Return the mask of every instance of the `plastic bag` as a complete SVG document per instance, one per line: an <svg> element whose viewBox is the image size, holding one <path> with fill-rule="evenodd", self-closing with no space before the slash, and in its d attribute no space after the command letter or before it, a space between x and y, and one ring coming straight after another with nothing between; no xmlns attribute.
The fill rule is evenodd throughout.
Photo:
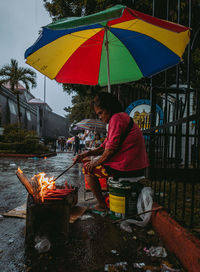
<svg viewBox="0 0 200 272"><path fill-rule="evenodd" d="M167 266L168 265L162 264L163 267L162 268L161 272L180 272L180 270L179 269L175 269Z"/></svg>
<svg viewBox="0 0 200 272"><path fill-rule="evenodd" d="M123 221L122 223L121 221L120 227L121 229L127 231L128 233L132 233L132 228L130 227L128 222L127 221Z"/></svg>
<svg viewBox="0 0 200 272"><path fill-rule="evenodd" d="M35 248L39 253L43 253L49 251L51 247L51 243L50 242L46 237L42 237L36 236L35 241Z"/></svg>
<svg viewBox="0 0 200 272"><path fill-rule="evenodd" d="M153 191L151 187L144 187L141 191L141 192L138 198L137 205L137 210L138 214L152 209L153 201ZM144 227L149 221L151 217L151 212L147 213L140 215L140 219L141 217L142 221L135 220L133 219L128 219L124 221L131 224L134 224L138 226ZM121 224L123 223L124 225L123 221Z"/></svg>
<svg viewBox="0 0 200 272"><path fill-rule="evenodd" d="M166 252L165 248L161 247L162 246L155 247L151 246L153 247L150 247L148 251L148 255L152 256L153 257L161 257L165 258L167 256L167 252Z"/></svg>

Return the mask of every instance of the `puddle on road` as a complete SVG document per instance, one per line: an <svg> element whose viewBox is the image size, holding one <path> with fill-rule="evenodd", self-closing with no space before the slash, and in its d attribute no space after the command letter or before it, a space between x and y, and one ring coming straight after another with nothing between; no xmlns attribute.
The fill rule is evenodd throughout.
<svg viewBox="0 0 200 272"><path fill-rule="evenodd" d="M48 157L47 159L32 157L34 158L0 158L0 171L5 173L5 175L15 174L17 170L18 167L21 168L25 175L30 178L34 175L40 172L44 172L49 176L58 176L61 172L69 167L73 162L72 157L73 159L73 155L70 153L61 153L56 156L52 157ZM81 174L81 165L75 165L74 167L69 170L69 172L64 175L59 180L73 179L76 176Z"/></svg>

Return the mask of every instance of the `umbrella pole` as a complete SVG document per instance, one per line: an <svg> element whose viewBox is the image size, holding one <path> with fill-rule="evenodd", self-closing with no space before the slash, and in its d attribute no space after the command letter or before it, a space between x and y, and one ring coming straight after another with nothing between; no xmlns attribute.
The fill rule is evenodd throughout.
<svg viewBox="0 0 200 272"><path fill-rule="evenodd" d="M105 30L106 39L105 44L106 49L107 61L107 68L108 84L108 93L111 93L110 78L110 70L109 59L109 55L108 40L108 28L106 25Z"/></svg>

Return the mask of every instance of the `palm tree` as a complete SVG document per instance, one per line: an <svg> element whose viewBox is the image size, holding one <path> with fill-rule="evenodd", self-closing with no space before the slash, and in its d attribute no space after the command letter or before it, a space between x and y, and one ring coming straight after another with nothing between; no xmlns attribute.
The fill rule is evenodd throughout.
<svg viewBox="0 0 200 272"><path fill-rule="evenodd" d="M21 116L20 107L19 94L18 85L20 81L24 84L27 90L29 90L29 86L31 83L32 88L36 87L36 73L30 69L28 68L18 67L18 63L16 59L11 59L11 63L8 65L4 65L0 70L0 84L9 82L11 87L11 91L17 96L18 119L18 127L21 128Z"/></svg>

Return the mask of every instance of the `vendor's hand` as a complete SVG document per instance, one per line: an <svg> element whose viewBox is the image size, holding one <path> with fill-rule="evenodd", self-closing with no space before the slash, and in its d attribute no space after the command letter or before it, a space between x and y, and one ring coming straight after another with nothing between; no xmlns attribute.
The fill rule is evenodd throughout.
<svg viewBox="0 0 200 272"><path fill-rule="evenodd" d="M87 153L83 153L76 155L76 156L74 159L73 157L74 163L82 162L83 159L87 157Z"/></svg>
<svg viewBox="0 0 200 272"><path fill-rule="evenodd" d="M96 165L95 162L90 161L86 163L84 167L85 167L88 172L91 173L93 169Z"/></svg>
<svg viewBox="0 0 200 272"><path fill-rule="evenodd" d="M80 154L76 155L73 159L74 163L76 163L81 162L84 157L83 158L83 154Z"/></svg>

